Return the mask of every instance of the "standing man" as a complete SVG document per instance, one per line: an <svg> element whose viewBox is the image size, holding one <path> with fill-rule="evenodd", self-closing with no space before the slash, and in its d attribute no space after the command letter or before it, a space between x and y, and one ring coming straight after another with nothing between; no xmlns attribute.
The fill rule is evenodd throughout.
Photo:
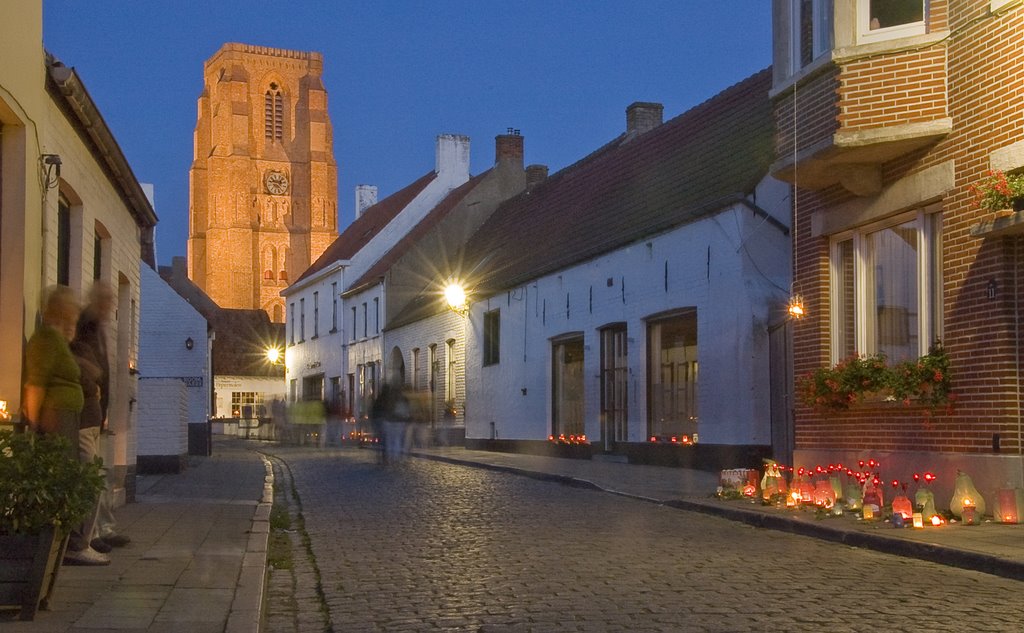
<svg viewBox="0 0 1024 633"><path fill-rule="evenodd" d="M107 342L107 326L111 318L115 302L113 290L107 283L98 280L93 284L89 296L89 301L78 320L75 337L76 350L99 368L98 384L99 388L99 415L92 420L84 420L80 430L79 449L81 459L91 461L94 457L103 455L101 440L102 432L106 429L110 390L110 375ZM93 548L101 552L109 552L112 547L124 546L131 540L127 537L116 533L113 513L111 484L108 477L105 490L101 493L99 507L91 542Z"/></svg>

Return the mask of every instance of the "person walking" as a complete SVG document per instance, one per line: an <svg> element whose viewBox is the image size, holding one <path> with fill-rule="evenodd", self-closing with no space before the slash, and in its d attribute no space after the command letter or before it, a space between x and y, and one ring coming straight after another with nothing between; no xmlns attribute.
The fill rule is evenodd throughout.
<svg viewBox="0 0 1024 633"><path fill-rule="evenodd" d="M81 371L69 345L73 337L80 308L73 292L66 286L59 285L48 288L45 292L40 323L26 346L26 375L23 400L23 413L30 429L37 433L61 435L68 440L69 459L79 460L80 417L85 401L81 381ZM64 560L67 564L106 565L110 563L109 558L90 547L88 535L73 529Z"/></svg>
<svg viewBox="0 0 1024 633"><path fill-rule="evenodd" d="M80 356L98 369L96 384L98 392L97 408L83 414L79 440L80 458L84 461L90 461L97 456L105 455L104 438L108 423L108 408L110 397L110 369L107 343L107 326L113 313L114 295L112 288L104 281L95 281L90 291L88 303L78 320L75 330L74 347ZM116 547L127 545L131 541L127 536L117 533L112 501L113 493L108 473L105 489L102 491L92 532L89 536L91 546L98 551L105 553Z"/></svg>

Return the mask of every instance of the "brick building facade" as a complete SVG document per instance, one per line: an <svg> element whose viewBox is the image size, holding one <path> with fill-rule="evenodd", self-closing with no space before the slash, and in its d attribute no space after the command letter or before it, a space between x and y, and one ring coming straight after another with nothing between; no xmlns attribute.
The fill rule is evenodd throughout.
<svg viewBox="0 0 1024 633"><path fill-rule="evenodd" d="M284 303L278 293L307 269L337 236L337 168L333 157L332 130L327 110L327 95L321 80L322 62L321 54L228 43L204 64L204 93L199 97L194 160L190 172L190 223L188 245L188 276L222 308L264 309L274 322L285 322Z"/></svg>
<svg viewBox="0 0 1024 633"><path fill-rule="evenodd" d="M794 292L802 295L808 315L794 326L794 366L797 377L857 354L885 354L890 362L920 357L939 339L950 356L955 405L951 410L893 403L857 404L838 412L822 412L797 401L795 414L796 464L807 465L876 457L887 465L885 477L904 480L919 469L938 473L937 497L946 502L957 468L971 472L983 493L1022 480L1021 364L1024 334L1019 316L1024 289L1021 214L996 222L974 206L971 188L993 169L1012 172L1024 169L1024 5L1006 0L902 0L885 4L860 0L774 0L774 107L777 130L774 175L794 183Z"/></svg>

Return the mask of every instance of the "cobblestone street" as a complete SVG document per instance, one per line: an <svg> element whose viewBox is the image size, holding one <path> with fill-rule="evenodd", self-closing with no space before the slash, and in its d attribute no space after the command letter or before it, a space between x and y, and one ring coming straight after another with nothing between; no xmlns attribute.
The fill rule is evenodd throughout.
<svg viewBox="0 0 1024 633"><path fill-rule="evenodd" d="M287 575L272 571L267 606L267 630L404 631L784 631L944 630L1017 631L1024 620L1023 585L1011 580L767 530L612 495L507 474L416 459L382 468L373 453L354 449L319 451L271 448L289 468L275 471L293 479L313 556ZM306 556L300 542L294 556ZM317 569L323 596L316 589Z"/></svg>

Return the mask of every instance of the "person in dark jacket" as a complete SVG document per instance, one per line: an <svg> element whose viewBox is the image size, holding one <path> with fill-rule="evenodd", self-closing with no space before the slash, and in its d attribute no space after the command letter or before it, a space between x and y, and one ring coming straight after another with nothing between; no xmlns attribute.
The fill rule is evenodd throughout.
<svg viewBox="0 0 1024 633"><path fill-rule="evenodd" d="M108 327L115 304L115 295L110 285L102 281L96 281L90 290L88 303L77 321L74 342L80 356L99 369L95 384L98 389L98 400L91 403L92 411L82 417L80 432L80 458L84 461L91 461L97 456L105 455L104 434L108 425L108 408L110 400L110 370L108 346ZM116 522L113 514L111 482L108 477L106 488L101 494L94 528L90 536L92 548L104 553L111 551L111 546L122 546L131 541L128 537L116 532Z"/></svg>

